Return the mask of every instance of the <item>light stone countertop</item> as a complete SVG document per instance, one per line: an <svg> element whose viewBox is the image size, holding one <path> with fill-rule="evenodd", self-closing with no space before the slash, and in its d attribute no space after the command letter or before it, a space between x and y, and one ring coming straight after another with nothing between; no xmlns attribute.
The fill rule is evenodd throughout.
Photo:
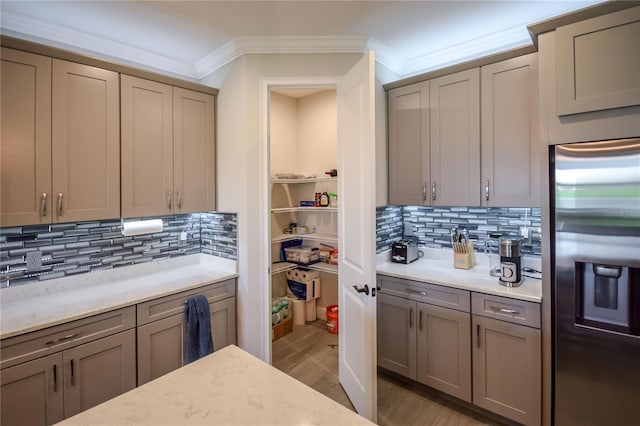
<svg viewBox="0 0 640 426"><path fill-rule="evenodd" d="M300 425L374 425L368 420L239 348L231 345L161 377L61 422L59 426L80 425Z"/></svg>
<svg viewBox="0 0 640 426"><path fill-rule="evenodd" d="M17 286L0 290L0 338L3 339L124 307L209 284L237 277L236 261L202 254L197 254L170 259L166 259L140 264Z"/></svg>
<svg viewBox="0 0 640 426"><path fill-rule="evenodd" d="M490 276L488 257L483 253L475 253L476 265L468 270L453 268L453 252L449 250L442 250L420 247L419 249L424 252L424 256L408 265L390 262L390 251L378 254L376 272L383 275L423 282L499 296L508 297L531 302L542 303L542 283L541 279L525 277L523 283L518 287L508 287L500 285L497 277ZM522 265L541 271L541 258L524 256ZM530 274L537 276L541 274Z"/></svg>

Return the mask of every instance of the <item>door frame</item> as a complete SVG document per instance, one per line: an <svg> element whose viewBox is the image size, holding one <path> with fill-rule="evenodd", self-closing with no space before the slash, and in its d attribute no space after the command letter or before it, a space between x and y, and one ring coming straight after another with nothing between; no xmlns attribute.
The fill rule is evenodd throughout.
<svg viewBox="0 0 640 426"><path fill-rule="evenodd" d="M271 194L270 173L269 108L270 90L276 88L323 88L336 90L341 77L295 77L261 78L259 98L260 112L259 116L260 136L259 144L260 148L260 179L262 187L260 192L261 196L259 201L260 209L260 229L262 234L258 240L264 241L264 246L269 247L258 260L260 270L264 271L261 275L259 284L260 292L260 305L263 310L262 321L264 341L262 343L266 362L272 365L271 318L270 303L272 291L271 268L271 250L270 225L271 221L270 204Z"/></svg>

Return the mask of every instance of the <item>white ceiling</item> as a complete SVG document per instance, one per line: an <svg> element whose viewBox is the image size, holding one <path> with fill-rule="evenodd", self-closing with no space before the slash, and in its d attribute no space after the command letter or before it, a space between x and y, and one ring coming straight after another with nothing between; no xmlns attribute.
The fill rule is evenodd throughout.
<svg viewBox="0 0 640 426"><path fill-rule="evenodd" d="M526 25L598 3L603 0L533 1L297 1L2 1L0 5L2 34L47 44L100 58L193 80L199 80L245 53L348 52L363 52L373 48L378 61L402 77L408 76L513 48L531 45Z"/></svg>

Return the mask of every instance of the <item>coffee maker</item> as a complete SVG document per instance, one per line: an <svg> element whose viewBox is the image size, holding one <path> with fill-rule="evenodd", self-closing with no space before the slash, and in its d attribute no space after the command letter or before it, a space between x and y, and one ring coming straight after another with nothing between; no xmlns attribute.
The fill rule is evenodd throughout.
<svg viewBox="0 0 640 426"><path fill-rule="evenodd" d="M520 239L509 236L504 236L499 239L500 246L499 250L500 258L500 276L499 283L504 286L511 287L517 287L521 285L522 281L521 268Z"/></svg>

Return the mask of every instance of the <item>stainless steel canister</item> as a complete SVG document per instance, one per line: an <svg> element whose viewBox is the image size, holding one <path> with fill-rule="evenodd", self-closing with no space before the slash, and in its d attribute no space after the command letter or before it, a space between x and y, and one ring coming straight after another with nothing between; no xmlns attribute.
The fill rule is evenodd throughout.
<svg viewBox="0 0 640 426"><path fill-rule="evenodd" d="M510 287L516 287L520 285L522 281L521 268L520 239L507 236L500 238L500 247L499 251L500 255L500 266L501 270L499 282L502 285Z"/></svg>

